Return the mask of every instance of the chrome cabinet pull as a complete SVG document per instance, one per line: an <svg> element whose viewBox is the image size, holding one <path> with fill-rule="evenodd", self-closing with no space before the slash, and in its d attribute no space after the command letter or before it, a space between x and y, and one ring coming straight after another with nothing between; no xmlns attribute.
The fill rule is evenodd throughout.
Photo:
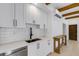
<svg viewBox="0 0 79 59"><path fill-rule="evenodd" d="M41 48L40 47L40 43L37 43L37 49Z"/></svg>
<svg viewBox="0 0 79 59"><path fill-rule="evenodd" d="M48 45L50 45L50 40L48 40Z"/></svg>

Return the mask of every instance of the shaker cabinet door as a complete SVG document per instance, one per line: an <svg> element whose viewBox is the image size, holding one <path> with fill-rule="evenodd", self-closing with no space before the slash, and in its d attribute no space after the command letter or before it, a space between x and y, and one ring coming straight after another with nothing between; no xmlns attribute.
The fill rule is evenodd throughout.
<svg viewBox="0 0 79 59"><path fill-rule="evenodd" d="M37 46L35 42L34 44L29 45L28 48L28 56L37 56L37 48L36 50Z"/></svg>
<svg viewBox="0 0 79 59"><path fill-rule="evenodd" d="M7 3L3 3L1 4L0 5L0 27L12 27L13 25L13 20L12 22L14 15L14 8L13 4Z"/></svg>
<svg viewBox="0 0 79 59"><path fill-rule="evenodd" d="M24 5L21 3L16 3L14 9L15 7L15 20L17 20L17 27L25 27L24 18Z"/></svg>

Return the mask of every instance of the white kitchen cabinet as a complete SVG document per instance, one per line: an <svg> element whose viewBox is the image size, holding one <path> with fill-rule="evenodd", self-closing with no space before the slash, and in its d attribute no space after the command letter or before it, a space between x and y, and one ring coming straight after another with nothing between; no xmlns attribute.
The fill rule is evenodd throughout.
<svg viewBox="0 0 79 59"><path fill-rule="evenodd" d="M24 19L26 23L33 23L33 14L32 5L30 4L24 4Z"/></svg>
<svg viewBox="0 0 79 59"><path fill-rule="evenodd" d="M39 10L35 5L31 4L24 4L24 18L26 21L26 23L32 23L30 24L36 23L34 24L39 24L40 21L39 18L40 15L37 15L41 12Z"/></svg>
<svg viewBox="0 0 79 59"><path fill-rule="evenodd" d="M31 56L44 56L48 55L51 51L51 41L49 40L42 40L40 41L34 42L29 44L28 49L28 55Z"/></svg>
<svg viewBox="0 0 79 59"><path fill-rule="evenodd" d="M40 42L40 50L38 55L41 56L43 56L48 55L51 51L51 44L50 40L44 40Z"/></svg>
<svg viewBox="0 0 79 59"><path fill-rule="evenodd" d="M42 51L42 49L43 47L41 42L38 42L37 45L37 56L43 56L44 55Z"/></svg>
<svg viewBox="0 0 79 59"><path fill-rule="evenodd" d="M29 47L28 45L28 56L40 56L41 55L41 51L40 53L41 49L40 43L41 44L39 41L37 42L30 43Z"/></svg>
<svg viewBox="0 0 79 59"><path fill-rule="evenodd" d="M17 27L25 27L25 23L23 22L25 22L23 16L24 18L24 5L21 3L11 4L13 3L4 3L0 4L0 27L13 27L14 25L13 21L14 23L15 21L14 20L18 21L17 22Z"/></svg>
<svg viewBox="0 0 79 59"><path fill-rule="evenodd" d="M42 48L41 53L42 51L43 55L48 55L48 49L47 45L48 47L47 43L48 44L47 40L44 40L42 43Z"/></svg>
<svg viewBox="0 0 79 59"><path fill-rule="evenodd" d="M43 19L43 15L41 14L44 14L40 11L42 10L40 9L34 5L32 4L24 4L24 18L26 21L26 23L32 23L33 25L33 23L37 24L42 25L42 23L44 23Z"/></svg>
<svg viewBox="0 0 79 59"><path fill-rule="evenodd" d="M47 28L47 25L48 21L47 23L48 17L45 13L44 19L45 29ZM44 25L43 26L44 28Z"/></svg>
<svg viewBox="0 0 79 59"><path fill-rule="evenodd" d="M44 23L47 27L47 15L41 8L34 6L36 5L30 4L24 4L24 19L26 23L32 23L33 25L33 23L41 25L40 26L40 28L44 28Z"/></svg>
<svg viewBox="0 0 79 59"><path fill-rule="evenodd" d="M37 55L37 51L36 46L37 48L37 42L33 43L29 43L31 44L28 46L28 56L36 56Z"/></svg>
<svg viewBox="0 0 79 59"><path fill-rule="evenodd" d="M14 15L14 9L13 4L9 3L3 3L1 4L0 5L0 27L12 27L13 25L13 20L12 22Z"/></svg>
<svg viewBox="0 0 79 59"><path fill-rule="evenodd" d="M53 51L52 48L52 40L47 40L47 47L46 45L47 50L47 54L48 54Z"/></svg>
<svg viewBox="0 0 79 59"><path fill-rule="evenodd" d="M38 56L45 56L47 54L45 53L47 48L46 47L46 42L44 40L40 42L40 47L37 53Z"/></svg>
<svg viewBox="0 0 79 59"><path fill-rule="evenodd" d="M14 11L15 15L14 13L15 17L14 19L17 20L17 27L25 27L24 14L24 4L20 3L16 3L14 7L15 9L15 13Z"/></svg>
<svg viewBox="0 0 79 59"><path fill-rule="evenodd" d="M7 3L9 4L6 3L2 3L4 4L0 4L0 27L13 27L13 20L17 20L17 27L25 27L25 23L32 23L32 25L35 21L35 24L39 24L42 29L44 26L45 23L46 25L45 21L46 22L45 20L46 16L41 10L42 9L39 9L33 5L31 4L25 4L19 3L13 4ZM36 10L37 8L38 12L36 13L35 9ZM15 5L15 6L14 7L14 5Z"/></svg>
<svg viewBox="0 0 79 59"><path fill-rule="evenodd" d="M40 14L40 28L44 29L44 24L46 27L47 21L47 15L43 13L42 14L41 16Z"/></svg>

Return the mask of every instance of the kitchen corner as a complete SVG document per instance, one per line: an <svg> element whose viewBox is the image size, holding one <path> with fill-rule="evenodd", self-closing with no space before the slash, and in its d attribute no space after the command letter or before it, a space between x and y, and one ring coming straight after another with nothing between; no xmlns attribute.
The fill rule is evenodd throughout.
<svg viewBox="0 0 79 59"><path fill-rule="evenodd" d="M7 4L3 3L5 4L0 4L0 15L4 16L6 17L0 17L1 18L0 21L1 21L0 24L0 56L45 56L49 54L51 51L52 53L52 47L53 49L52 43L53 41L47 37L50 36L50 31L49 24L50 26L48 19L50 19L50 14L48 14L49 12L47 11L49 11L46 6L42 4L37 4L40 5L39 7L38 7L35 5L31 3L24 3L26 4L21 3ZM41 5L41 7L45 7L44 8L48 10L46 11L44 11L43 8L40 8ZM2 6L4 7L1 7ZM28 43L29 42L31 43Z"/></svg>

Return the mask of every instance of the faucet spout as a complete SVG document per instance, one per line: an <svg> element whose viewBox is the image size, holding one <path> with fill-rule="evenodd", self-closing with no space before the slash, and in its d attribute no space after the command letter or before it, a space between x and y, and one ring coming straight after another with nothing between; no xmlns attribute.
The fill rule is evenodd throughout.
<svg viewBox="0 0 79 59"><path fill-rule="evenodd" d="M33 35L32 32L32 28L30 26L30 38L31 40Z"/></svg>

